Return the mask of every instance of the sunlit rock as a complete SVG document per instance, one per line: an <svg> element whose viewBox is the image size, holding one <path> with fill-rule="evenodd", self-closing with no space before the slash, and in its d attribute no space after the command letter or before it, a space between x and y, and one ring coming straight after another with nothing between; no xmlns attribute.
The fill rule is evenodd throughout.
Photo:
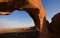
<svg viewBox="0 0 60 38"><path fill-rule="evenodd" d="M34 20L35 26L38 31L42 32L42 27L43 27L43 19L44 19L44 17L46 17L46 13L42 5L41 1L42 2L41 0L34 0L32 1L32 0L17 0L17 1L15 0L10 1L10 0L6 0L4 1L4 0L0 0L0 15L8 15L12 13L12 11L14 11L14 10L21 10L21 9L27 11L32 18ZM9 1L7 2L7 1ZM20 9L20 8L22 8Z"/></svg>
<svg viewBox="0 0 60 38"><path fill-rule="evenodd" d="M22 10L27 11L27 12L31 17L34 21L35 25L35 28L37 32L36 32L38 37L41 38L49 38L50 36L48 28L49 23L47 22L45 16L46 18L46 12L42 5L42 0L14 0L10 1L8 0L4 1L0 0L0 15L7 15L11 14L14 10L20 10L21 11ZM8 2L7 3L7 1L8 1ZM7 30L7 29L6 28L6 30ZM35 36L34 35L34 37L35 37Z"/></svg>

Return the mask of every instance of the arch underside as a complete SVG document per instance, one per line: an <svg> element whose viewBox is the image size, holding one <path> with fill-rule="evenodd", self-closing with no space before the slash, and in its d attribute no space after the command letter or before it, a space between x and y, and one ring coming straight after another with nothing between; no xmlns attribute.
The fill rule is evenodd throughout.
<svg viewBox="0 0 60 38"><path fill-rule="evenodd" d="M33 20L35 24L35 28L40 31L40 26L43 26L39 24L41 23L39 14L40 14L40 7L39 8L31 4L32 3L26 0L23 0L23 1L21 0L20 1L18 0L17 2L13 0L13 1L9 1L9 2L0 2L0 5L1 7L0 7L0 15L8 15L12 13L12 11L14 11L14 10L20 10L21 11L22 10L23 11L24 10L24 11L27 11L27 13L29 14ZM26 8L25 6L27 6ZM41 18L43 20L43 18ZM20 2L22 2L20 3ZM17 2L18 2L18 3ZM30 6L31 5L31 6ZM38 6L38 5L37 5ZM44 17L44 16L43 16Z"/></svg>
<svg viewBox="0 0 60 38"><path fill-rule="evenodd" d="M39 9L37 8L26 8L23 10L27 11L27 12L31 17L33 20L35 25L35 29L39 29L40 31L40 20L38 15L39 13Z"/></svg>
<svg viewBox="0 0 60 38"><path fill-rule="evenodd" d="M38 15L39 13L39 9L35 8L24 8L22 11L26 11L30 16L33 20L35 25L35 29L40 29L40 20ZM12 12L11 13L7 12L9 13L5 12L1 12L0 15L10 15ZM20 11L22 10L18 10Z"/></svg>

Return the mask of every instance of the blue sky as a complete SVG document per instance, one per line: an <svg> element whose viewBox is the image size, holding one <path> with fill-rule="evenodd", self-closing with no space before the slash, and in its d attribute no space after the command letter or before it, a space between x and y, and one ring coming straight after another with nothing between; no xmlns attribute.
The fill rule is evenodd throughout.
<svg viewBox="0 0 60 38"><path fill-rule="evenodd" d="M8 15L4 16L6 15L1 16L0 14L0 28L19 28L30 27L34 26L34 23L32 19L28 14L28 13L24 11L20 11L17 10L13 11L14 12L10 15Z"/></svg>
<svg viewBox="0 0 60 38"><path fill-rule="evenodd" d="M13 11L13 13L11 15L3 16L0 15L0 28L21 28L34 26L34 23L32 19L28 14L28 13L24 11L20 11L17 10ZM60 12L60 0L42 0L43 7L46 9L47 16L46 17L49 22L51 22L51 18L57 13Z"/></svg>
<svg viewBox="0 0 60 38"><path fill-rule="evenodd" d="M60 12L60 0L42 0L42 3L46 11L47 15L48 16L46 16L48 21L51 22L51 18L56 14L59 12Z"/></svg>

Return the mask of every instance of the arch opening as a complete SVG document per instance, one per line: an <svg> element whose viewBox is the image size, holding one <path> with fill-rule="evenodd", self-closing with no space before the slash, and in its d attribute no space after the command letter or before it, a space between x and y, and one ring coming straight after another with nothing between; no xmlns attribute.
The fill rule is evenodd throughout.
<svg viewBox="0 0 60 38"><path fill-rule="evenodd" d="M2 26L0 26L0 28L20 28L30 27L34 27L35 25L33 20L30 16L26 11L22 11L16 10L14 11L13 12L13 13L9 15L5 15L1 16L0 14L0 22ZM6 27L4 27L4 26L5 26Z"/></svg>

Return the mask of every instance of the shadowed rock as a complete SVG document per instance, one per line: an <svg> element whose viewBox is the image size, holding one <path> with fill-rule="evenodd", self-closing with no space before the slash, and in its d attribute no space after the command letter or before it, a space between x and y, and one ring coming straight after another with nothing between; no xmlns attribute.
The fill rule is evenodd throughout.
<svg viewBox="0 0 60 38"><path fill-rule="evenodd" d="M44 20L42 31L40 34L40 38L51 38L51 35L49 29L49 23L46 19L45 17Z"/></svg>
<svg viewBox="0 0 60 38"><path fill-rule="evenodd" d="M60 13L56 14L54 17L53 15L52 22L50 24L50 30L53 38L60 38Z"/></svg>

